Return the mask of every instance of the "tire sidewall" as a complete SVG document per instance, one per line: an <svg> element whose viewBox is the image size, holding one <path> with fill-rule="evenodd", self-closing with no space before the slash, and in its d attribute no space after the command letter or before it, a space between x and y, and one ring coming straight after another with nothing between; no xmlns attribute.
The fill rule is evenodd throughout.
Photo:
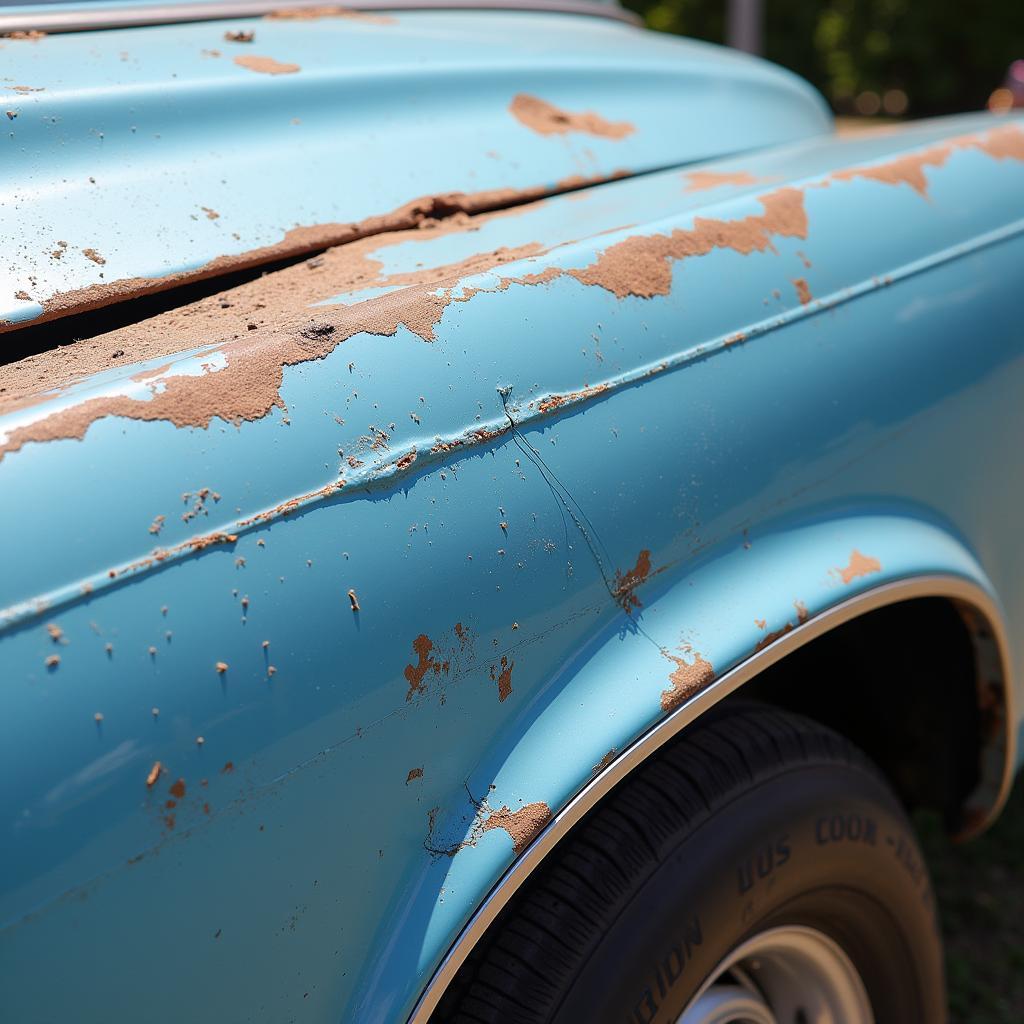
<svg viewBox="0 0 1024 1024"><path fill-rule="evenodd" d="M659 865L605 932L560 1005L554 1020L564 1024L593 1020L648 1024L673 1023L730 951L746 939L774 926L806 925L831 936L850 957L865 983L877 1024L937 1024L945 1019L941 941L929 878L908 821L882 782L861 768L831 762L790 768L723 803L679 840L660 851ZM657 834L657 822L649 822L649 831Z"/></svg>

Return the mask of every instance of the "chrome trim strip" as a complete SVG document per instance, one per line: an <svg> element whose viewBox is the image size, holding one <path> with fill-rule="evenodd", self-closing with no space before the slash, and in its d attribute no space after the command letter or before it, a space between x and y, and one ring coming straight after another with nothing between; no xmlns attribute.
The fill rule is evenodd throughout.
<svg viewBox="0 0 1024 1024"><path fill-rule="evenodd" d="M16 32L39 31L52 34L219 20L251 18L286 9L307 9L323 5L313 0L209 0L205 3L185 4L155 4L129 8L103 8L56 11L41 10L0 15L0 35ZM602 3L595 0L357 0L350 8L354 13L384 11L399 12L413 10L508 10L573 14L614 20L634 25L643 23L638 16L612 3Z"/></svg>
<svg viewBox="0 0 1024 1024"><path fill-rule="evenodd" d="M499 880L460 933L421 994L407 1024L426 1024L459 967L507 902L555 846L557 842L621 780L699 716L761 672L805 644L866 612L914 598L943 597L966 604L983 616L994 637L1000 655L1004 696L1005 758L998 793L987 814L972 822L971 835L982 830L994 820L1009 795L1015 761L1016 722L1010 660L1001 611L990 595L977 584L960 576L934 574L890 582L855 596L816 615L738 665L650 729L566 804Z"/></svg>

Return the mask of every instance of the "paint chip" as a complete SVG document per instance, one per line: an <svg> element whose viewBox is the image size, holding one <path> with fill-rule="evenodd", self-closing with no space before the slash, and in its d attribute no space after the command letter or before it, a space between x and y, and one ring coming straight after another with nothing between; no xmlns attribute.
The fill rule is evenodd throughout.
<svg viewBox="0 0 1024 1024"><path fill-rule="evenodd" d="M880 561L876 558L861 554L858 550L854 549L851 553L847 567L837 569L844 584L848 584L857 578L881 571L882 567Z"/></svg>

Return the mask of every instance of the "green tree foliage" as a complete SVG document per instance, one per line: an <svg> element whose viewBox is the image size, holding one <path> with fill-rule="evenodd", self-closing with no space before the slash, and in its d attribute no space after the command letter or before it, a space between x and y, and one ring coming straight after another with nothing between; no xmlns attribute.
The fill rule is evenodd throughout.
<svg viewBox="0 0 1024 1024"><path fill-rule="evenodd" d="M979 109L1001 82L1011 61L1024 56L1024 3L1019 0L971 4L945 0L765 0L764 56L797 72L817 86L839 112L853 111L856 98L868 92L880 97L897 89L906 94L909 102L907 113L917 116ZM652 28L721 43L725 38L726 0L623 0L624 5L640 14Z"/></svg>

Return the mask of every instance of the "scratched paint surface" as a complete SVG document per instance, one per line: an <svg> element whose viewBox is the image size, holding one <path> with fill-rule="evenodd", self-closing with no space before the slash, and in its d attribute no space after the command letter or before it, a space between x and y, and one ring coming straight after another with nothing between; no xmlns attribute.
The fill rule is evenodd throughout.
<svg viewBox="0 0 1024 1024"><path fill-rule="evenodd" d="M0 109L6 135L0 234L17 241L0 259L0 319L33 319L68 292L120 280L194 271L216 258L233 258L292 234L289 252L302 247L303 229L332 223L335 234L367 217L386 214L423 195L554 188L559 181L646 170L813 135L829 128L818 96L792 76L758 63L725 58L711 47L652 35L593 18L490 12L419 12L377 18L326 17L311 21L249 19L46 37L37 41L4 41ZM583 130L547 135L519 121L510 107L517 94L535 96L575 115L598 109L608 122L631 124L629 136ZM292 74L263 74L235 62L257 57L298 69ZM224 33L253 32L250 42L231 42ZM701 100L681 108L677 97L688 90Z"/></svg>
<svg viewBox="0 0 1024 1024"><path fill-rule="evenodd" d="M386 277L536 243L530 255L452 283L430 342L404 324L383 335L356 331L331 350L281 371L280 404L265 414L196 428L110 415L88 423L81 439L27 440L0 459L0 605L4 611L0 769L4 875L0 898L2 986L18 1019L129 1017L144 1005L148 1019L401 1019L467 915L523 844L599 765L707 679L741 660L770 635L876 582L939 568L993 584L1012 622L1024 623L1020 571L1004 510L1018 505L1022 298L1007 268L1023 256L1024 169L1001 122L970 118L852 142L810 141L752 156L614 183L373 250ZM0 443L98 397L129 393L149 402L183 372L214 380L234 356L213 336L203 349L106 372L0 418ZM673 240L666 287L646 298L620 293L601 261L639 237L648 256ZM326 281L298 316L351 318L358 297ZM934 154L886 181L894 156ZM788 217L770 220L771 195L792 191ZM993 156L991 129L1002 127L1008 151ZM96 961L116 970L116 986L97 979ZM57 962L62 985L42 984ZM600 106L611 124L628 112Z"/></svg>

